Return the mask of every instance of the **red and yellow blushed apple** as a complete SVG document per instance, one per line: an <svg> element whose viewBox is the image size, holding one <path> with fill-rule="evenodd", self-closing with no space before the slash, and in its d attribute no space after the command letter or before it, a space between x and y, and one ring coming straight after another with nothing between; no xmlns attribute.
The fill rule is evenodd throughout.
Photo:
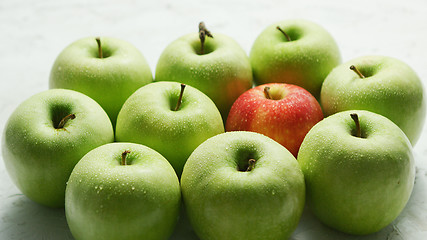
<svg viewBox="0 0 427 240"><path fill-rule="evenodd" d="M300 146L307 132L318 122L323 119L323 114L320 106L316 99L306 90L301 87L295 85L282 83L271 83L258 86L247 91L240 96L234 103L230 111L226 124L226 131L249 131L261 133L273 139L281 144L285 147L296 157Z"/></svg>

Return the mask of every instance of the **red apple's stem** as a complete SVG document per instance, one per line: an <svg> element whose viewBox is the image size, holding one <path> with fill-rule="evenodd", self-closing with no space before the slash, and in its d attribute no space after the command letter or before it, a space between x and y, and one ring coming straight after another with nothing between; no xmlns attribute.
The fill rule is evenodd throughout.
<svg viewBox="0 0 427 240"><path fill-rule="evenodd" d="M127 165L126 158L128 153L131 153L129 152L131 151L127 150L123 152L121 156L121 165Z"/></svg>
<svg viewBox="0 0 427 240"><path fill-rule="evenodd" d="M57 129L62 129L65 125L69 119L75 119L76 115L75 117L75 114L70 114L66 116L65 116L60 122L57 127Z"/></svg>
<svg viewBox="0 0 427 240"><path fill-rule="evenodd" d="M96 41L98 45L98 52L99 58L101 58L102 60L103 56L101 42L100 37L96 37Z"/></svg>
<svg viewBox="0 0 427 240"><path fill-rule="evenodd" d="M249 159L248 162L248 168L247 166L246 172L248 172L254 169L256 161L255 159Z"/></svg>
<svg viewBox="0 0 427 240"><path fill-rule="evenodd" d="M199 36L201 43L201 53L203 56L204 52L204 44L206 37L207 36L213 38L213 35L207 29L204 22L203 21L199 23Z"/></svg>
<svg viewBox="0 0 427 240"><path fill-rule="evenodd" d="M186 86L185 84L181 83L181 89L177 104L175 108L175 111L178 111L180 107L182 102L182 98L183 96L184 90Z"/></svg>
<svg viewBox="0 0 427 240"><path fill-rule="evenodd" d="M354 120L356 127L356 137L361 137L361 129L359 119L357 114L356 113L352 113L351 115L350 113L351 118Z"/></svg>
<svg viewBox="0 0 427 240"><path fill-rule="evenodd" d="M361 78L365 78L365 76L360 72L358 68L355 67L357 66L351 65L350 68L352 70L357 74L359 74L357 75Z"/></svg>
<svg viewBox="0 0 427 240"><path fill-rule="evenodd" d="M289 35L283 30L278 26L275 28L280 31L282 33L284 33L282 34L286 37L287 41L291 41L291 39Z"/></svg>
<svg viewBox="0 0 427 240"><path fill-rule="evenodd" d="M269 91L270 89L271 88L267 86L265 87L264 88L264 94L267 99L272 99L272 98Z"/></svg>

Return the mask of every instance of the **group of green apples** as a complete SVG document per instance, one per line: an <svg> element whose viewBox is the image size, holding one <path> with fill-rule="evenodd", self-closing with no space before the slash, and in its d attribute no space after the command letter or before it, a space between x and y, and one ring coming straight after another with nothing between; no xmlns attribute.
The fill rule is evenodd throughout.
<svg viewBox="0 0 427 240"><path fill-rule="evenodd" d="M342 232L360 235L376 232L388 225L399 215L409 199L414 183L415 170L412 147L419 138L425 117L425 100L421 81L409 66L394 58L382 56L363 56L342 64L338 47L329 33L317 24L304 20L286 20L267 27L254 42L249 58L237 43L227 36L209 32L203 22L199 24L199 33L191 33L172 42L160 56L153 81L152 73L142 54L132 45L122 40L106 37L101 38L89 37L74 42L62 51L53 65L50 78L50 90L34 95L21 104L9 118L3 135L2 150L5 165L13 181L24 194L36 202L49 207L65 207L67 222L75 239L166 239L171 236L183 205L192 227L200 239L287 239L297 227L306 202L313 214L323 223Z"/></svg>

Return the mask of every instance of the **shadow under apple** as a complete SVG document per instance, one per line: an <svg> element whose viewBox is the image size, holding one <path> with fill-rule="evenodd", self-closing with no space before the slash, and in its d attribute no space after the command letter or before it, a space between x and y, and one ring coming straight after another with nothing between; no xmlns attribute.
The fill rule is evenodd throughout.
<svg viewBox="0 0 427 240"><path fill-rule="evenodd" d="M2 207L0 213L1 221L3 225L1 228L2 232L2 236L6 236L10 239L74 239L71 234L66 221L65 212L63 208L50 208L42 206L32 201L22 194L14 194L3 199Z"/></svg>

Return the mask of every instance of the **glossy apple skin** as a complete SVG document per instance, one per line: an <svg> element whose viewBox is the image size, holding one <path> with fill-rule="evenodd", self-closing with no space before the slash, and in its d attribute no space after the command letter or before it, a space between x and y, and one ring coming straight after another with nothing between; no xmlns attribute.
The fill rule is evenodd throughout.
<svg viewBox="0 0 427 240"><path fill-rule="evenodd" d="M249 239L287 239L296 228L303 210L305 201L305 191L304 178L296 160L291 153L278 143L267 137L257 133L249 132L228 132L211 138L200 145L190 156L184 168L181 180L181 186L184 203L188 217L196 233L200 239ZM250 171L246 172L238 170L239 166L250 158L256 159L255 167Z"/></svg>
<svg viewBox="0 0 427 240"><path fill-rule="evenodd" d="M388 119L375 113L360 110L356 111L351 110L335 114L324 119L312 128L302 143L298 157L299 162L305 177L307 193L307 203L312 212L325 224L342 232L359 235L371 234L380 230L392 222L400 213L406 204L411 194L414 183L415 168L411 144L401 129ZM355 124L349 114L357 113L359 117L363 138L355 137Z"/></svg>
<svg viewBox="0 0 427 240"><path fill-rule="evenodd" d="M286 83L300 86L307 90L315 97L319 98L322 84L325 78L331 70L341 62L341 58L339 49L333 37L322 27L310 21L299 19L290 19L273 24L269 26L258 36L253 45L249 57L253 69L254 81L259 85L269 83ZM277 25L290 36L291 42L287 41L283 33L276 29Z"/></svg>
<svg viewBox="0 0 427 240"><path fill-rule="evenodd" d="M425 119L426 111L425 97L422 82L413 70L405 63L395 58L384 56L362 56L344 63L333 70L325 80L322 88L321 97L321 104L326 116L342 111L356 109L371 111L382 115L390 119L403 130L413 145L415 145L421 134ZM360 78L355 72L349 69L351 65L355 66L365 75L364 79Z"/></svg>
<svg viewBox="0 0 427 240"><path fill-rule="evenodd" d="M116 140L122 142L130 142L139 143L148 146L161 153L171 164L180 177L184 164L191 153L196 147L207 139L220 133L224 132L223 122L220 114L214 103L204 94L200 91L188 85L185 88L180 109L178 111L174 111L180 92L180 83L174 82L156 82L147 85L141 88L132 95L125 103L118 117L116 132Z"/></svg>
<svg viewBox="0 0 427 240"><path fill-rule="evenodd" d="M285 147L296 157L300 146L307 132L318 122L323 119L322 109L316 99L306 90L296 85L280 83L271 83L258 86L247 91L236 100L231 109L226 124L226 131L251 131L261 133L273 139L281 144ZM275 97L272 99L266 98L264 91L264 87L270 87L270 94Z"/></svg>
<svg viewBox="0 0 427 240"><path fill-rule="evenodd" d="M112 143L97 148L86 154L76 166L71 175L66 190L66 202L65 206L67 221L73 235L77 240L84 239L167 239L171 235L177 220L180 207L181 196L179 182L174 170L164 157L157 152L143 145L128 143ZM120 165L121 155L126 150L130 151L126 157L128 165Z"/></svg>
<svg viewBox="0 0 427 240"><path fill-rule="evenodd" d="M205 54L200 55L200 41L197 33L185 35L172 42L163 52L158 61L156 69L155 81L176 81L190 85L198 89L207 95L216 104L225 122L229 111L234 101L244 92L252 87L252 69L247 55L237 42L225 35L216 33L212 33L215 38L207 38L205 44Z"/></svg>
<svg viewBox="0 0 427 240"><path fill-rule="evenodd" d="M11 178L16 185L27 197L40 204L51 207L63 207L66 183L72 170L77 162L89 151L101 145L114 141L114 134L111 122L103 109L92 99L78 92L62 89L52 89L35 95L20 104L10 117L4 131L2 143L2 150L5 166ZM75 113L75 119L69 120L62 129L56 129L53 125L59 123L60 119L71 113Z"/></svg>
<svg viewBox="0 0 427 240"><path fill-rule="evenodd" d="M130 43L116 38L106 37L101 37L101 44L103 51L104 58L98 58L98 47L95 37L87 37L76 41L65 48L56 59L50 73L49 88L62 88L75 90L84 93L99 103L108 114L114 126L116 122L117 116L125 100L135 91L139 88L153 81L152 73L149 66L144 57L138 49Z"/></svg>

